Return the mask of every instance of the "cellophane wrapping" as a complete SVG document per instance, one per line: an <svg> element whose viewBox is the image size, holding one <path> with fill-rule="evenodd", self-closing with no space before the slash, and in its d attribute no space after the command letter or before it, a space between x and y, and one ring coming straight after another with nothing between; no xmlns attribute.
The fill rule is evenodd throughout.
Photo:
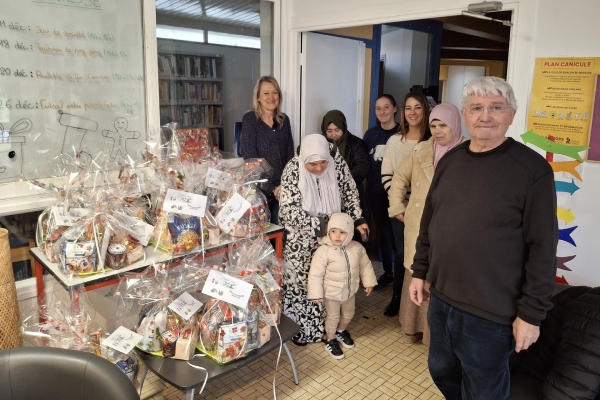
<svg viewBox="0 0 600 400"><path fill-rule="evenodd" d="M272 169L264 159L251 159L247 160L237 159L237 163L233 161L222 163L214 168L207 181L207 194L210 206L209 211L215 218L219 227L224 234L234 237L247 237L264 232L270 225L270 213L266 197L259 188L272 174Z"/></svg>
<svg viewBox="0 0 600 400"><path fill-rule="evenodd" d="M253 240L242 240L230 245L228 251L224 265L226 274L254 285L249 300L245 308L238 307L224 301L214 298L207 302L201 311L200 324L200 335L197 348L219 363L224 364L243 357L249 352L259 348L270 339L271 326L276 325L279 321L282 300L281 283L284 270L289 267L274 256L274 251L270 243L260 236Z"/></svg>
<svg viewBox="0 0 600 400"><path fill-rule="evenodd" d="M139 316L135 330L142 335L142 339L138 346L141 350L158 356L188 360L192 357L198 338L199 328L198 317L195 312L190 318L184 318L168 306L183 293L199 293L204 285L209 272L213 267L205 265L199 255L191 255L174 263L167 268L160 263L139 274L129 274L122 280L117 289L118 302L117 317L122 318L129 314L133 309L137 310Z"/></svg>
<svg viewBox="0 0 600 400"><path fill-rule="evenodd" d="M133 351L128 354L122 353L102 345L103 340L109 335L93 323L93 311L86 307L87 300L84 287L76 287L66 292L66 297L53 293L47 296L42 305L34 304L23 314L21 332L25 346L48 347L56 347L92 353L107 359L119 367L133 382L136 378L139 368L139 360Z"/></svg>

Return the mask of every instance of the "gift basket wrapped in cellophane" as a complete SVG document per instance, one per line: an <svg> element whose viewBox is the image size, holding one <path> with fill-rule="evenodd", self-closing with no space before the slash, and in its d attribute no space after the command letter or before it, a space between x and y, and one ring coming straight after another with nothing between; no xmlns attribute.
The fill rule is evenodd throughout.
<svg viewBox="0 0 600 400"><path fill-rule="evenodd" d="M191 252L199 247L204 249L209 243L211 230L218 229L216 223L210 214L205 212L207 204L204 194L207 170L216 162L210 154L201 160L195 160L188 155L178 155L154 162L154 167L157 177L161 184L157 202L156 222L150 241L155 247L170 254L183 254ZM218 237L218 233L213 232L213 236Z"/></svg>
<svg viewBox="0 0 600 400"><path fill-rule="evenodd" d="M246 355L247 341L247 312L242 308L233 305L224 301L212 298L206 303L201 311L200 326L200 333L198 341L197 348L211 358L221 364L227 363L242 358Z"/></svg>
<svg viewBox="0 0 600 400"><path fill-rule="evenodd" d="M289 271L291 267L286 263L274 255L274 250L270 242L265 240L261 235L254 239L238 241L230 246L226 267L229 274L249 280L261 293L261 319L273 326L278 324L282 310L282 295L283 273L294 276Z"/></svg>
<svg viewBox="0 0 600 400"><path fill-rule="evenodd" d="M195 161L201 161L212 152L214 143L210 133L209 128L203 127L185 128L181 128L178 123L173 122L166 125L165 128L170 130L172 141L176 142L176 144L179 150L179 153L190 157Z"/></svg>
<svg viewBox="0 0 600 400"><path fill-rule="evenodd" d="M76 158L61 155L50 162L47 169L53 177L49 183L41 183L37 181L29 181L37 186L41 187L56 198L55 205L44 210L39 216L36 237L37 246L42 250L50 262L59 262L59 256L62 250L61 245L61 239L64 232L81 218L89 214L94 203L93 188L96 181L104 180L88 165L83 164Z"/></svg>
<svg viewBox="0 0 600 400"><path fill-rule="evenodd" d="M54 291L47 295L41 305L33 304L23 313L22 318L21 332L25 346L50 347L56 347L92 353L109 360L122 370L133 382L136 378L139 368L139 360L133 351L127 354L105 347L102 342L109 335L93 323L93 309L87 306L88 302L84 287L77 287L65 292Z"/></svg>
<svg viewBox="0 0 600 400"><path fill-rule="evenodd" d="M120 269L145 258L145 253L143 245L147 243L152 227L137 218L125 215L121 210L111 209L110 205L117 203L104 192L105 199L98 199L96 205L87 207L88 213L63 232L56 242L58 249L58 260L62 267L65 274L73 274L84 275L102 272L105 268Z"/></svg>
<svg viewBox="0 0 600 400"><path fill-rule="evenodd" d="M238 159L238 163L222 163L211 170L207 179L207 194L210 206L209 210L214 216L219 227L223 233L233 237L246 237L262 233L269 227L270 215L267 199L259 187L267 182L272 174L272 169L264 159L256 159L244 160Z"/></svg>
<svg viewBox="0 0 600 400"><path fill-rule="evenodd" d="M76 158L62 155L53 160L49 167L53 172L52 183L47 183L42 186L56 197L56 205L44 211L39 217L36 237L38 245L51 262L60 262L66 274L88 274L103 271L107 251L115 255L108 260L123 258L123 262L113 263L113 268L119 268L130 264L144 256L143 246L147 245L149 235L153 227L145 222L151 215L150 200L151 178L144 175L143 168L134 168L131 162L111 161L106 154L100 153L90 164L83 164ZM104 234L108 227L108 235Z"/></svg>
<svg viewBox="0 0 600 400"><path fill-rule="evenodd" d="M168 268L162 264L157 264L138 274L129 274L120 283L115 294L118 298L117 317L122 318L136 310L138 314L136 332L143 336L138 346L141 350L157 356L189 360L193 355L198 338L199 328L197 313L183 307L179 307L180 295L187 293L199 293L205 282L211 267L205 265L197 253L171 263Z"/></svg>
<svg viewBox="0 0 600 400"><path fill-rule="evenodd" d="M153 169L154 162L146 161L137 164L132 160L126 160L126 162L113 162L106 166L107 171L106 174L109 180L107 188L109 201L111 210L116 211L129 217L153 226L155 222L156 218L153 199L157 197L160 188L156 180L156 176Z"/></svg>
<svg viewBox="0 0 600 400"><path fill-rule="evenodd" d="M246 353L259 348L270 339L271 326L278 322L278 314L281 309L281 296L280 287L270 268L277 267L272 271L280 276L285 264L274 261L273 249L270 243L260 236L253 240L243 240L229 246L225 264L227 276L251 284L251 291L247 302L244 307L232 304L218 298L217 294L221 295L220 290L213 287L211 291L203 290L204 294L215 297L206 303L200 313L200 333L197 348L211 358L222 364L244 357ZM224 279L223 286L236 286L230 279Z"/></svg>
<svg viewBox="0 0 600 400"><path fill-rule="evenodd" d="M154 175L153 171L148 172L148 162L135 166L131 162L108 165L106 175L110 180L107 184L98 188L102 195L98 194L100 204L98 208L105 233L103 243L99 244L100 260L104 266L113 269L119 269L130 265L141 259L145 259L144 247L148 245L154 226L150 224L155 220L151 199L156 196L156 186L153 180Z"/></svg>

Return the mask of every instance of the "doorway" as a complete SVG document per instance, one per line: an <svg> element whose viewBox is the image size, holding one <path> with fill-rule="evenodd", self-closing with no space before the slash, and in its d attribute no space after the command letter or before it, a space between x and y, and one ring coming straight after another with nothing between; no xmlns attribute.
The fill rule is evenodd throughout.
<svg viewBox="0 0 600 400"><path fill-rule="evenodd" d="M379 76L375 77L378 81L378 92L371 100L374 105L374 99L384 93L390 93L399 101L408 91L422 91L437 103L452 103L459 106L463 85L478 76L496 76L506 79L511 28L508 24L512 17L512 11L501 11L481 15L508 23L504 23L496 21L478 19L462 15L381 25L381 46ZM371 125L375 123L374 116L370 116Z"/></svg>
<svg viewBox="0 0 600 400"><path fill-rule="evenodd" d="M483 75L496 76L506 79L510 43L512 11L500 11L483 14L481 16L507 22L505 24L495 21L478 19L461 15L377 25L358 26L317 32L337 36L348 41L363 41L366 45L366 65L363 83L364 93L363 130L353 133L361 138L367 128L376 124L374 105L376 98L384 93L391 93L399 102L409 90L422 91L436 103L449 102L459 106L463 84L476 77ZM329 69L338 74L348 63L337 59ZM303 89L300 96L308 102L314 96ZM303 79L302 87L306 88L307 84ZM331 92L325 96L336 97Z"/></svg>

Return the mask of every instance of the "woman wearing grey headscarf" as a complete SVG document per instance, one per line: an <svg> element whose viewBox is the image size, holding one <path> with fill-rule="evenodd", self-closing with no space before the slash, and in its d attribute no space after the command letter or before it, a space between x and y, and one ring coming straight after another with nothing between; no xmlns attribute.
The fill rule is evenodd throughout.
<svg viewBox="0 0 600 400"><path fill-rule="evenodd" d="M307 299L307 288L308 272L313 254L317 246L317 238L325 234L327 221L330 215L336 212L344 212L351 216L359 232L368 232L368 227L362 216L357 188L346 163L333 144L329 144L323 135L313 134L305 137L302 141L299 154L289 161L282 174L280 198L280 223L285 227L286 239L284 250L284 258L293 268L295 276L285 276L283 285L284 295L284 313L300 325L300 331L292 340L299 346L307 343L321 341L324 333L322 306Z"/></svg>

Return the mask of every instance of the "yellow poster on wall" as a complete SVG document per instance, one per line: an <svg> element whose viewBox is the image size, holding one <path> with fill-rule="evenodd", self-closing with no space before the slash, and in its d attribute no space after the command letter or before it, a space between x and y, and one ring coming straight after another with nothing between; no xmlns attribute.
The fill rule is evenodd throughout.
<svg viewBox="0 0 600 400"><path fill-rule="evenodd" d="M562 144L577 146L587 146L589 134L596 74L600 73L600 58L537 58L536 60L531 98L528 111L528 130L532 130L537 135L548 138L553 137L553 141Z"/></svg>

